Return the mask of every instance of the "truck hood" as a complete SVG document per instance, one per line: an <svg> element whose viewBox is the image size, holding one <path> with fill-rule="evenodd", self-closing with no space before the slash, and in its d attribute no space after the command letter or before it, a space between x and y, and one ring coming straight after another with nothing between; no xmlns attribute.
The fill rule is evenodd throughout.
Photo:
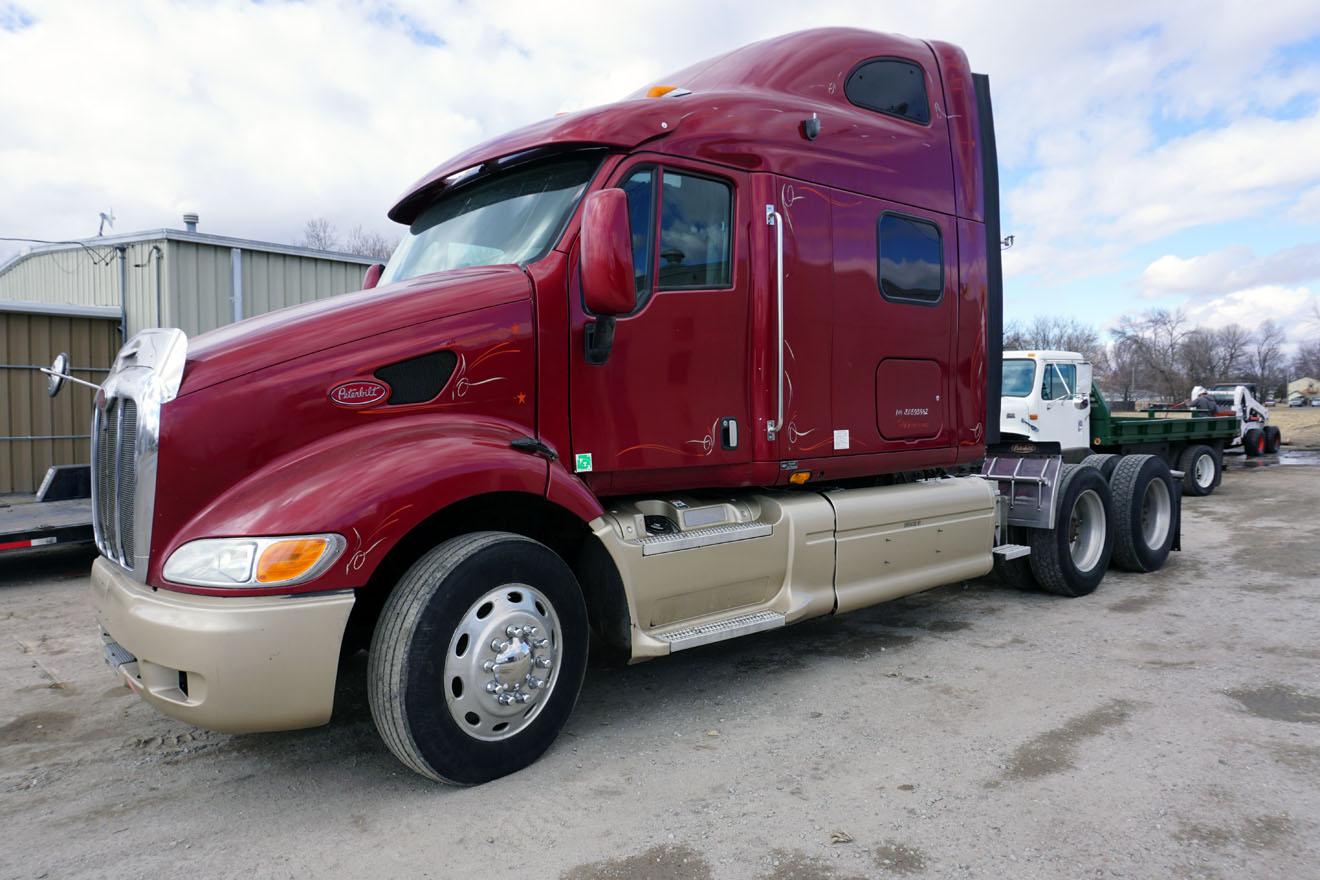
<svg viewBox="0 0 1320 880"><path fill-rule="evenodd" d="M188 354L180 395L185 395L240 376L406 326L530 298L532 283L520 266L504 265L452 270L266 313L198 336L189 341Z"/></svg>

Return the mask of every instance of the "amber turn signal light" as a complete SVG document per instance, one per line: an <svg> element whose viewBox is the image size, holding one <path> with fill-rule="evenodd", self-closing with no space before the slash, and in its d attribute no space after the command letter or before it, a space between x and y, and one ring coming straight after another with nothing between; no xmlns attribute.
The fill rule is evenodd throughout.
<svg viewBox="0 0 1320 880"><path fill-rule="evenodd" d="M811 472L806 470L794 472L789 478L789 482L794 485L801 485L806 483L810 478Z"/></svg>
<svg viewBox="0 0 1320 880"><path fill-rule="evenodd" d="M319 562L329 544L328 539L321 537L282 540L271 544L263 550L257 564L256 582L261 583L283 582L297 579L310 570Z"/></svg>

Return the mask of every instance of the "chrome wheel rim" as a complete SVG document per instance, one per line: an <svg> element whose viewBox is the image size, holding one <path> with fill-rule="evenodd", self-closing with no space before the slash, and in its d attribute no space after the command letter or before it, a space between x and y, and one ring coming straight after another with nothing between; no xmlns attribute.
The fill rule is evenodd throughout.
<svg viewBox="0 0 1320 880"><path fill-rule="evenodd" d="M444 688L448 709L459 728L477 740L496 741L512 737L531 724L550 697L558 678L561 635L560 623L552 604L541 592L525 584L505 584L488 592L469 607L450 639L443 666Z"/></svg>
<svg viewBox="0 0 1320 880"><path fill-rule="evenodd" d="M1208 454L1201 454L1196 460L1194 467L1194 478L1197 485L1202 489L1210 487L1213 481L1214 475L1214 462L1212 456Z"/></svg>
<svg viewBox="0 0 1320 880"><path fill-rule="evenodd" d="M1070 555L1077 569L1082 572L1088 572L1095 568L1103 551L1106 526L1104 506L1100 496L1093 490L1086 490L1079 495L1073 506L1069 519L1068 532Z"/></svg>
<svg viewBox="0 0 1320 880"><path fill-rule="evenodd" d="M1147 485L1142 498L1141 520L1142 536L1148 548L1158 548L1162 546L1170 527L1172 515L1172 505L1169 490L1165 481L1161 479L1153 479Z"/></svg>

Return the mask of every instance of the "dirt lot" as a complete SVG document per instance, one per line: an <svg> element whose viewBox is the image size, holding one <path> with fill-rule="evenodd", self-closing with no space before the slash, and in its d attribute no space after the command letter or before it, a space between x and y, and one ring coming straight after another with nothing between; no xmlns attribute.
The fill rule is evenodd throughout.
<svg viewBox="0 0 1320 880"><path fill-rule="evenodd" d="M1297 408L1283 407L1270 407L1270 421L1280 428L1286 445L1301 448L1320 449L1320 408L1314 407Z"/></svg>
<svg viewBox="0 0 1320 880"><path fill-rule="evenodd" d="M1182 552L1157 576L1110 575L1095 596L1069 601L980 583L951 587L838 619L818 621L621 670L594 670L566 734L541 762L516 776L475 789L440 788L404 771L375 738L365 703L362 661L350 667L328 729L241 738L210 734L159 717L114 683L101 661L87 601L86 557L62 554L0 567L0 877L490 877L511 869L536 878L1122 878L1320 877L1320 505L1320 465L1231 468L1218 495L1188 501Z"/></svg>

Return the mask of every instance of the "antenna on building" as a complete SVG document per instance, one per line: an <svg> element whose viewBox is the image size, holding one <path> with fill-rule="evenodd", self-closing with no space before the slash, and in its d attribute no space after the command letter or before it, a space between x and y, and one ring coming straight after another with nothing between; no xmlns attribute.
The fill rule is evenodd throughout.
<svg viewBox="0 0 1320 880"><path fill-rule="evenodd" d="M108 212L99 212L100 223L98 230L97 237L103 237L106 226L113 228L115 219L113 208Z"/></svg>

